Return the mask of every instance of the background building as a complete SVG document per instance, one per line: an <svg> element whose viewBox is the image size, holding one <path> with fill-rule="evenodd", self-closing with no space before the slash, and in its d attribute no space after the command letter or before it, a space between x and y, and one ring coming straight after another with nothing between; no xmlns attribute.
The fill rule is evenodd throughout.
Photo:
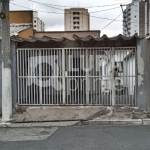
<svg viewBox="0 0 150 150"><path fill-rule="evenodd" d="M44 31L44 22L41 22L43 21L39 19L38 16L38 12L36 11L34 12L33 13L33 27L35 31Z"/></svg>
<svg viewBox="0 0 150 150"><path fill-rule="evenodd" d="M38 12L30 11L31 10L24 11L24 10L22 11L10 11L10 35L12 36L16 36L24 38L28 38L32 36L33 36L34 31L44 31L44 24L38 17Z"/></svg>
<svg viewBox="0 0 150 150"><path fill-rule="evenodd" d="M137 32L140 37L145 37L145 36L147 33L147 2L140 0L132 0L132 3L129 4L124 11L123 20L123 34L126 36L131 36L135 34L135 32L136 34Z"/></svg>
<svg viewBox="0 0 150 150"><path fill-rule="evenodd" d="M65 31L77 31L90 30L90 20L89 16L88 9L82 8L73 8L69 9L65 9L65 15L64 13L65 19L64 21Z"/></svg>

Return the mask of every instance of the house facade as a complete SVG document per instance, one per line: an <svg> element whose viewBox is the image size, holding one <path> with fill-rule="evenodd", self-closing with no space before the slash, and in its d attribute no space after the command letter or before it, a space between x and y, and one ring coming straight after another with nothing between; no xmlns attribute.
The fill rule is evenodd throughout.
<svg viewBox="0 0 150 150"><path fill-rule="evenodd" d="M105 35L100 38L94 38L90 36L83 38L73 35L74 40L70 40L66 38L54 39L48 37L36 38L29 40L25 39L19 40L12 39L11 43L12 55L12 83L13 107L18 106L65 106L63 105L75 106L137 106L144 110L148 110L150 108L149 104L147 80L149 80L146 64L148 50L145 45L149 40L141 39L135 35L132 37L125 37L119 34L117 37L109 38Z"/></svg>

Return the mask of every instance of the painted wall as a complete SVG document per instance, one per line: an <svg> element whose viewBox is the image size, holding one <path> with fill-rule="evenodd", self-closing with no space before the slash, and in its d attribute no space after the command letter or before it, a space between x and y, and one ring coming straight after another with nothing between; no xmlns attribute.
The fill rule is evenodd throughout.
<svg viewBox="0 0 150 150"><path fill-rule="evenodd" d="M19 33L19 37L27 39L31 39L32 36L33 38L33 27L31 27L27 29L20 32Z"/></svg>
<svg viewBox="0 0 150 150"><path fill-rule="evenodd" d="M10 11L10 24L15 23L19 23L17 24L22 23L33 23L33 11Z"/></svg>
<svg viewBox="0 0 150 150"><path fill-rule="evenodd" d="M68 31L64 32L63 31L57 32L34 32L34 37L39 38L43 38L41 37L45 36L53 38L60 38L64 37L70 39L70 40L74 40L73 36L74 34L80 37L85 37L89 35L93 36L91 37L99 38L100 36L100 31L98 30L96 31L72 31L66 32Z"/></svg>

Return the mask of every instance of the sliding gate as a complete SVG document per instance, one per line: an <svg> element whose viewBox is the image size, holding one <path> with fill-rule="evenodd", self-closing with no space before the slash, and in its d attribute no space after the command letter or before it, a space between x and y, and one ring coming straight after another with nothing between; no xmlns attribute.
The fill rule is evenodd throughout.
<svg viewBox="0 0 150 150"><path fill-rule="evenodd" d="M132 47L127 47L121 48L77 48L55 49L17 49L17 61L18 83L18 104L21 105L136 105L136 52L136 48Z"/></svg>

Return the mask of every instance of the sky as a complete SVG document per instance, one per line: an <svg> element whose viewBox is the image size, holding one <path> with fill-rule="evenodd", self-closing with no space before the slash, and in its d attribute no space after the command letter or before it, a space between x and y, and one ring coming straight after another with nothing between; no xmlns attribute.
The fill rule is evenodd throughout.
<svg viewBox="0 0 150 150"><path fill-rule="evenodd" d="M132 0L52 0L31 0L35 2L32 2L29 0L10 0L10 10L32 10L37 11L38 9L38 15L41 20L45 23L45 31L64 31L64 9L68 8L77 7L87 8L88 7L94 7L92 8L88 8L88 10L90 14L90 30L101 30L101 36L105 34L110 37L115 36L119 34L122 34L123 30L122 21L122 10L120 6L120 4L126 4L131 3ZM114 19L118 17L120 14L120 16L117 20L119 21L115 21L105 28L104 27L109 24L113 20L106 20L109 19ZM35 3L36 2L40 3L44 3L47 5L45 6ZM53 5L60 5L58 6L51 6ZM103 6L105 5L112 5L110 6ZM55 13L49 13L51 12L57 12ZM96 11L102 11L100 12L96 12ZM105 19L100 19L102 18L107 18ZM99 6L100 7L95 7L95 6ZM108 10L108 9L112 9L113 10ZM41 11L45 11L46 12L41 12ZM125 5L123 8L125 9ZM101 10L107 10L105 11ZM118 4L116 5L113 4Z"/></svg>

